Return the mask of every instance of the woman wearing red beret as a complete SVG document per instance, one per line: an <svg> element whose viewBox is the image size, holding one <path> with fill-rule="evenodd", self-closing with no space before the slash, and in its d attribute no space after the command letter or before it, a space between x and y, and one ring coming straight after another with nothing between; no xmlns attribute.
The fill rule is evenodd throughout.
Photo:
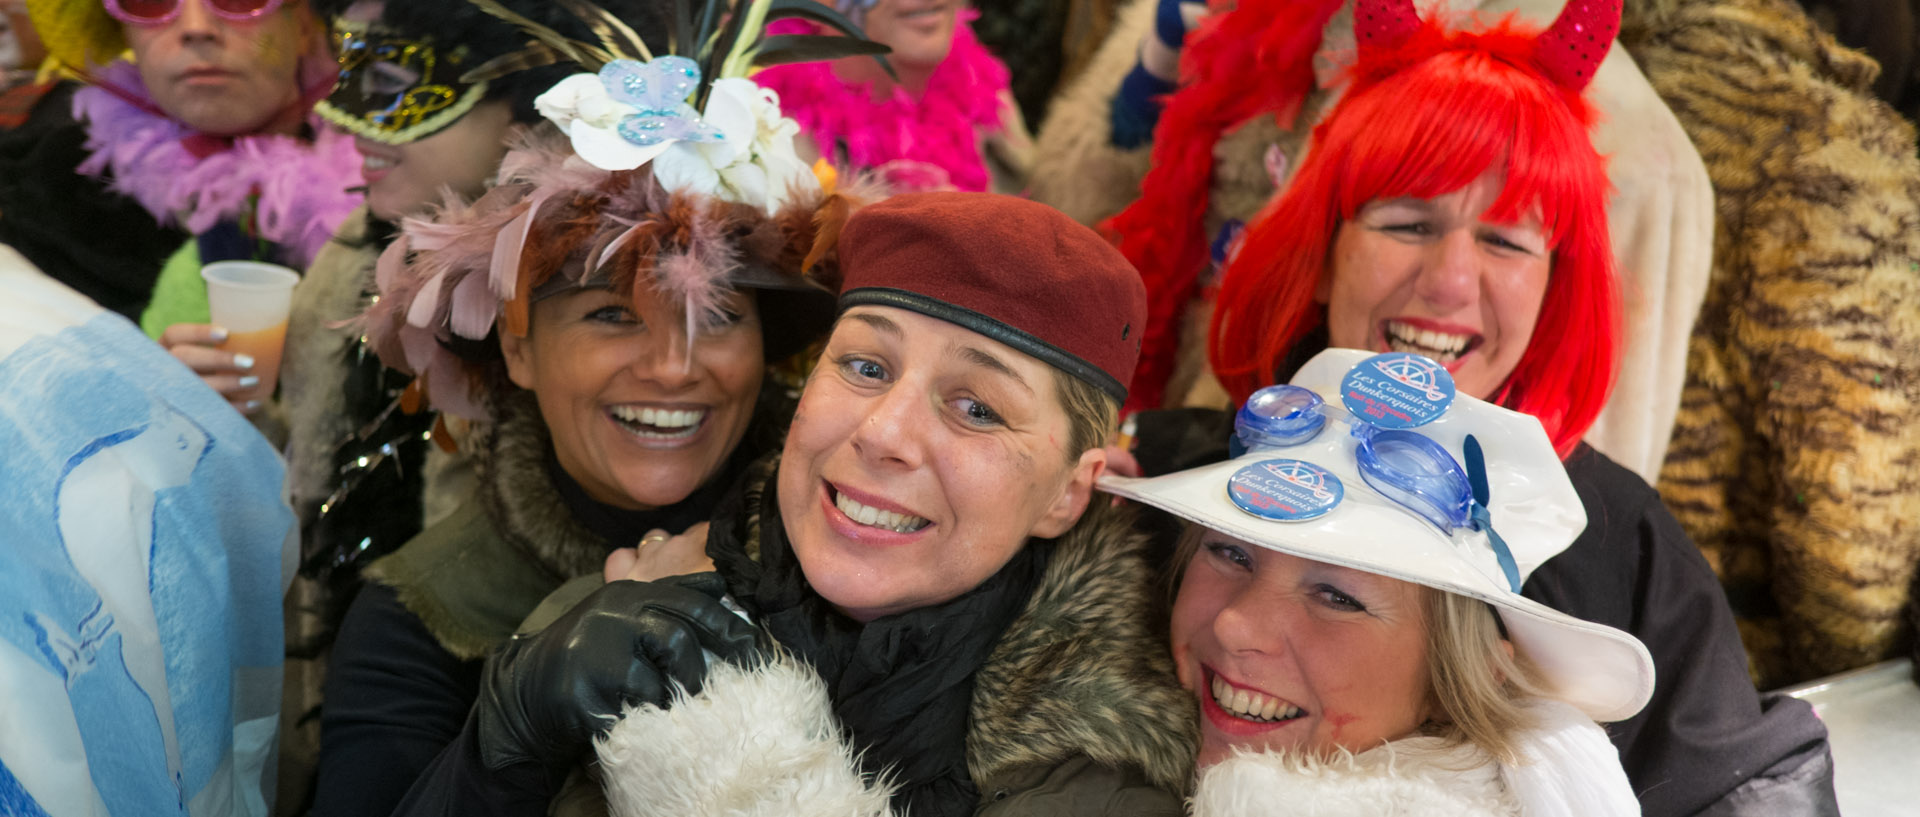
<svg viewBox="0 0 1920 817"><path fill-rule="evenodd" d="M614 815L1180 814L1196 748L1193 700L1178 687L1165 646L1154 575L1127 517L1090 497L1137 354L1145 290L1123 257L1093 232L1044 205L988 194L930 193L897 196L825 225L817 255L836 246L843 279L839 318L802 396L782 454L757 462L715 512L711 530L644 545L621 561L636 579L699 571L654 582L610 581L542 630L516 639L491 660L476 712L480 758L536 755L558 735L601 732L599 771ZM696 588L715 571L742 620L716 621L650 587ZM694 691L661 703L629 689L633 675L672 678ZM637 597L649 612L647 627L604 626ZM741 659L740 632L756 633L763 648Z"/></svg>

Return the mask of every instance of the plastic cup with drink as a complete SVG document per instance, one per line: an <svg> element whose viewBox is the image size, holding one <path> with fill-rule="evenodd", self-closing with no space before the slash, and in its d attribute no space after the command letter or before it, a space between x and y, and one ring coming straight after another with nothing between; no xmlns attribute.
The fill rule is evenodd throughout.
<svg viewBox="0 0 1920 817"><path fill-rule="evenodd" d="M265 400L273 394L277 382L293 288L300 278L292 269L270 263L247 261L224 261L206 265L200 273L207 284L211 321L228 331L228 338L218 347L226 351L250 356L255 361L249 372L259 377L259 384L244 394L233 397L236 401Z"/></svg>

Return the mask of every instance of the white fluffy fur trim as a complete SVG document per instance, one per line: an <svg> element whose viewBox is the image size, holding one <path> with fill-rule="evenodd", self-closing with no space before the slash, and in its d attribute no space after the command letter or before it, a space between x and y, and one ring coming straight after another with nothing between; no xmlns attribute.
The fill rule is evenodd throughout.
<svg viewBox="0 0 1920 817"><path fill-rule="evenodd" d="M1523 762L1502 768L1502 778L1521 804L1525 817L1636 817L1641 813L1639 803L1623 770L1618 752L1601 728L1574 707L1557 701L1541 699L1529 702L1528 709L1536 724L1524 734Z"/></svg>
<svg viewBox="0 0 1920 817"><path fill-rule="evenodd" d="M1471 746L1441 748L1436 738L1410 738L1355 755L1343 753L1325 760L1283 753L1240 753L1204 770L1190 806L1193 817L1334 817L1419 815L1423 817L1510 817L1519 813L1518 806L1499 779L1498 766L1491 757Z"/></svg>
<svg viewBox="0 0 1920 817"><path fill-rule="evenodd" d="M1514 736L1522 762L1504 766L1473 745L1446 746L1439 738L1407 738L1356 755L1345 753L1324 760L1281 753L1242 752L1203 771L1192 804L1192 817L1350 817L1354 815L1420 815L1424 817L1637 817L1641 811L1613 746L1602 729L1578 710L1555 700L1535 699L1524 703L1534 724Z"/></svg>
<svg viewBox="0 0 1920 817"><path fill-rule="evenodd" d="M677 695L668 710L649 705L631 708L597 746L611 817L698 817L706 815L737 817L879 817L889 814L890 787L862 775L831 711L825 686L811 669L787 657L750 669L716 662L698 696Z"/></svg>

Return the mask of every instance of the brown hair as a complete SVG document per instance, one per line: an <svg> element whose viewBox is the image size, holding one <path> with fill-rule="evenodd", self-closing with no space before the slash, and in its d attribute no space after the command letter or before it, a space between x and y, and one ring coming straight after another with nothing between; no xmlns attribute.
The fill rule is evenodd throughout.
<svg viewBox="0 0 1920 817"><path fill-rule="evenodd" d="M1076 462L1085 451L1105 445L1117 428L1119 405L1111 396L1089 382L1057 368L1052 368L1057 397L1069 420L1069 433L1066 453L1069 463Z"/></svg>

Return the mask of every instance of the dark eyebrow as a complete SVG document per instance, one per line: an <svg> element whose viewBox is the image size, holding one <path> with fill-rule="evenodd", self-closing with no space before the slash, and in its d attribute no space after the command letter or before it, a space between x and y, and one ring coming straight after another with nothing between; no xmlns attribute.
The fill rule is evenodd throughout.
<svg viewBox="0 0 1920 817"><path fill-rule="evenodd" d="M846 318L860 321L866 323L874 330L900 338L904 334L898 324L884 316L864 312L848 314Z"/></svg>
<svg viewBox="0 0 1920 817"><path fill-rule="evenodd" d="M1032 394L1033 390L1021 376L999 358L984 350L971 346L960 346L957 350L960 357L971 363L1001 374Z"/></svg>

